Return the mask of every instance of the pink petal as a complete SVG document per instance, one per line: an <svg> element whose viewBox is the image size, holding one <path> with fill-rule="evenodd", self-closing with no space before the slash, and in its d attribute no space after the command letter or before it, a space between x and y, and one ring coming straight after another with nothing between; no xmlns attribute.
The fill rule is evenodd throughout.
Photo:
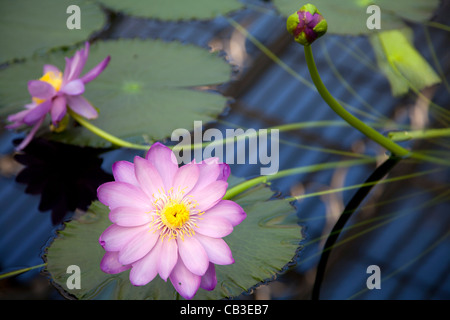
<svg viewBox="0 0 450 320"><path fill-rule="evenodd" d="M138 234L146 230L148 230L149 226L129 227L121 227L114 224L106 229L99 238L99 242L106 251L119 251L134 238Z"/></svg>
<svg viewBox="0 0 450 320"><path fill-rule="evenodd" d="M118 260L118 252L114 252L106 251L101 261L100 266L101 270L106 273L111 274L116 274L124 271L129 269L132 266L125 266L121 264Z"/></svg>
<svg viewBox="0 0 450 320"><path fill-rule="evenodd" d="M150 199L154 199L160 193L164 193L164 186L163 181L160 175L155 167L147 160L140 157L136 156L134 160L136 177L139 183L141 188L147 195Z"/></svg>
<svg viewBox="0 0 450 320"><path fill-rule="evenodd" d="M66 106L66 100L64 96L57 96L53 101L52 107L51 110L51 116L53 125L57 125L63 118L66 114L67 109Z"/></svg>
<svg viewBox="0 0 450 320"><path fill-rule="evenodd" d="M64 73L64 83L66 83L78 78L87 60L89 51L89 44L87 41L85 44L85 48L78 50L75 54L69 61L70 62L69 66L65 72Z"/></svg>
<svg viewBox="0 0 450 320"><path fill-rule="evenodd" d="M77 51L76 52L72 58L69 72L66 79L66 82L69 82L74 79L78 78L79 75L82 69L79 67L82 67L82 55L81 50Z"/></svg>
<svg viewBox="0 0 450 320"><path fill-rule="evenodd" d="M179 254L185 266L193 273L200 276L204 275L209 265L209 260L206 252L201 244L193 237L184 237L184 240L177 238L178 250Z"/></svg>
<svg viewBox="0 0 450 320"><path fill-rule="evenodd" d="M199 174L199 178L195 187L192 191L200 190L211 184L213 182L217 180L222 171L222 169L218 162L218 158L210 158L205 160L198 164L192 164L197 166L200 172Z"/></svg>
<svg viewBox="0 0 450 320"><path fill-rule="evenodd" d="M113 174L115 181L121 182L125 182L136 186L140 186L136 178L135 173L135 168L133 163L126 161L118 161L113 164L112 169Z"/></svg>
<svg viewBox="0 0 450 320"><path fill-rule="evenodd" d="M222 164L219 164L220 169L220 173L217 179L218 180L228 181L227 180L228 178L231 173L231 170L228 164L224 163L220 163Z"/></svg>
<svg viewBox="0 0 450 320"><path fill-rule="evenodd" d="M131 207L144 209L144 211L149 212L152 210L151 203L150 199L148 198L142 190L135 186L124 182L107 182L99 187L97 191L98 198L100 202L112 209L119 207Z"/></svg>
<svg viewBox="0 0 450 320"><path fill-rule="evenodd" d="M205 211L217 204L223 197L225 195L228 184L227 182L218 180L220 181L215 181L210 184L204 188L199 191L196 187L189 193L192 198L197 201L198 205L197 209L201 211Z"/></svg>
<svg viewBox="0 0 450 320"><path fill-rule="evenodd" d="M173 188L175 192L180 193L186 193L190 192L197 182L199 175L199 168L195 165L188 164L179 168L174 177L173 184Z"/></svg>
<svg viewBox="0 0 450 320"><path fill-rule="evenodd" d="M32 80L28 82L28 90L31 96L37 98L44 100L46 100L52 98L56 93L56 91L54 87L50 84L46 82L39 80Z"/></svg>
<svg viewBox="0 0 450 320"><path fill-rule="evenodd" d="M136 262L132 264L132 269L129 276L131 283L136 286L141 286L145 285L154 279L154 277L158 274L157 269L157 264L160 257L161 243L159 240L158 242L149 253L146 254L143 258Z"/></svg>
<svg viewBox="0 0 450 320"><path fill-rule="evenodd" d="M44 121L44 117L42 117L33 127L29 133L26 137L16 148L17 151L19 151L25 148L33 138L39 128L43 122Z"/></svg>
<svg viewBox="0 0 450 320"><path fill-rule="evenodd" d="M240 205L239 205L233 201L229 200L222 200L211 208L206 211L205 215L209 217L213 216L222 217L226 219L231 223L233 227L239 224L246 218L246 214Z"/></svg>
<svg viewBox="0 0 450 320"><path fill-rule="evenodd" d="M63 86L60 90L63 93L70 95L79 95L83 93L84 93L85 89L84 83L79 79L75 79L77 80L73 80Z"/></svg>
<svg viewBox="0 0 450 320"><path fill-rule="evenodd" d="M60 73L60 71L56 66L48 64L44 65L43 69L43 73L44 75L49 72L51 72L56 75Z"/></svg>
<svg viewBox="0 0 450 320"><path fill-rule="evenodd" d="M98 114L97 110L82 96L80 95L76 96L72 96L68 95L67 97L67 101L70 108L72 110L76 113L88 119L93 119L97 118Z"/></svg>
<svg viewBox="0 0 450 320"><path fill-rule="evenodd" d="M111 221L119 226L126 227L131 227L140 226L144 224L149 223L152 221L150 213L146 213L143 209L139 208L127 207L118 207L110 211L109 216Z"/></svg>
<svg viewBox="0 0 450 320"><path fill-rule="evenodd" d="M7 119L10 122L16 122L13 124L9 124L11 125L6 126L6 128L11 129L17 128L19 126L24 124L23 121L24 117L31 111L29 110L23 110L19 112L8 116Z"/></svg>
<svg viewBox="0 0 450 320"><path fill-rule="evenodd" d="M164 182L165 190L169 190L172 186L173 180L176 173L178 169L178 163L176 158L174 154L171 149L167 147L160 143L154 143L149 150L146 155L146 159L157 169L160 175Z"/></svg>
<svg viewBox="0 0 450 320"><path fill-rule="evenodd" d="M158 272L160 276L163 280L167 281L167 279L170 275L178 260L178 248L177 241L170 240L168 241L162 241L162 246L160 254L160 258L158 262Z"/></svg>
<svg viewBox="0 0 450 320"><path fill-rule="evenodd" d="M228 235L233 231L233 227L230 222L226 219L222 217L216 216L210 216L207 213L201 216L202 219L196 223L199 228L196 228L196 232L200 233L207 236L214 238L220 238L224 237Z"/></svg>
<svg viewBox="0 0 450 320"><path fill-rule="evenodd" d="M14 122L16 123L12 123L5 126L5 128L10 130L18 128L24 124L25 123L18 122Z"/></svg>
<svg viewBox="0 0 450 320"><path fill-rule="evenodd" d="M151 231L150 227L146 225L147 229L138 234L125 245L121 249L118 256L119 262L125 265L134 263L145 256L154 246L159 237L159 233Z"/></svg>
<svg viewBox="0 0 450 320"><path fill-rule="evenodd" d="M217 284L217 280L214 263L210 263L207 272L202 277L200 287L209 291L214 290Z"/></svg>
<svg viewBox="0 0 450 320"><path fill-rule="evenodd" d="M200 285L201 281L201 277L190 272L183 263L182 259L178 259L178 261L171 274L170 279L174 287L180 295L186 299L192 299L197 291Z"/></svg>
<svg viewBox="0 0 450 320"><path fill-rule="evenodd" d="M66 56L65 61L66 61L65 68L63 74L63 78L62 83L64 83L68 82L68 78L70 74L72 67L73 56L72 58L67 58Z"/></svg>
<svg viewBox="0 0 450 320"><path fill-rule="evenodd" d="M196 234L196 239L200 242L207 254L210 262L220 265L226 265L233 264L234 260L232 256L232 253L229 247L223 239L218 239L205 236L200 234Z"/></svg>
<svg viewBox="0 0 450 320"><path fill-rule="evenodd" d="M36 122L41 120L50 110L52 106L52 101L50 100L46 100L40 104L35 107L34 109L30 109L28 113L24 118L23 120L26 124L31 125L35 124Z"/></svg>
<svg viewBox="0 0 450 320"><path fill-rule="evenodd" d="M109 63L110 59L110 56L109 56L106 58L95 67L89 71L83 76L82 75L81 79L85 84L93 80L106 68Z"/></svg>

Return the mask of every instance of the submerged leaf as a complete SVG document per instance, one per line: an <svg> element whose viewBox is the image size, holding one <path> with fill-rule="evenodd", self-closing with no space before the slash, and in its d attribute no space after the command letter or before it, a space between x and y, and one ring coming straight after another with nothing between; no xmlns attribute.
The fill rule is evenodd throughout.
<svg viewBox="0 0 450 320"><path fill-rule="evenodd" d="M197 0L193 1L177 0L135 0L131 1L115 0L97 0L112 10L123 12L130 15L149 18L155 18L163 20L179 20L202 19L211 19L218 15L223 14L242 8L243 4L238 0Z"/></svg>
<svg viewBox="0 0 450 320"><path fill-rule="evenodd" d="M412 30L408 28L400 30L394 30L381 32L370 36L370 40L375 52L378 65L390 82L392 94L398 96L407 93L410 88L418 90L441 82L440 78L433 69L418 51L414 47L412 43Z"/></svg>
<svg viewBox="0 0 450 320"><path fill-rule="evenodd" d="M99 77L87 84L84 95L99 111L99 117L91 122L97 127L121 139L142 143L148 140L160 140L170 136L173 130L180 128L191 130L195 121L209 122L222 112L227 101L225 97L211 90L197 90L196 87L220 84L230 80L231 66L223 59L201 48L176 42L169 43L158 40L125 40L101 41L92 45L85 70L89 70L110 54L111 62ZM64 56L70 56L70 53L55 52L45 57L32 59L21 64L15 64L0 72L0 115L4 116L21 110L30 99L27 89L28 80L40 78L43 64L53 64L63 70ZM59 133L48 133L47 137L61 142L94 147L107 147L109 143L82 127L71 125L66 131Z"/></svg>
<svg viewBox="0 0 450 320"><path fill-rule="evenodd" d="M2 43L2 47L0 55L0 63L6 62L15 59L27 58L36 53L44 53L55 47L68 46L85 40L96 31L100 30L106 21L105 15L99 6L91 1L77 0L17 0L13 1L0 1L0 43ZM80 9L80 29L69 29L67 26L67 20L72 23L71 16L75 13L67 8L72 5L77 5Z"/></svg>
<svg viewBox="0 0 450 320"><path fill-rule="evenodd" d="M216 271L218 282L216 288L212 291L199 290L193 299L217 299L237 296L266 280L270 280L283 270L296 255L302 238L301 229L295 221L295 210L286 200L268 200L272 195L272 191L260 185L252 189L248 190L234 199L247 212L247 218L235 228L232 234L224 238L233 253L235 264L223 266L216 265ZM56 285L66 292L80 299L176 299L176 292L170 282L165 282L158 277L145 286L135 287L129 281L129 270L113 276L102 272L99 267L104 251L98 242L99 236L111 223L108 219L108 208L98 202L94 202L87 214L79 220L67 223L65 228L47 250L47 269ZM66 273L67 267L72 264L80 267L82 280L81 289L70 290L65 283L70 275Z"/></svg>

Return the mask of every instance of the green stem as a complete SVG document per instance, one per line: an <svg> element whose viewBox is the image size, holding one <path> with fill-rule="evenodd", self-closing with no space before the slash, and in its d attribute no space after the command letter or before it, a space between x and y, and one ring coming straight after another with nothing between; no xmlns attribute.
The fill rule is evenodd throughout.
<svg viewBox="0 0 450 320"><path fill-rule="evenodd" d="M363 159L332 162L312 165L295 168L290 169L282 170L275 174L266 176L260 176L243 182L229 189L225 195L223 199L231 199L234 197L250 188L262 183L266 183L273 180L292 175L303 173L315 172L328 169L348 167L376 162L376 158L367 158Z"/></svg>
<svg viewBox="0 0 450 320"><path fill-rule="evenodd" d="M260 136L261 131L251 130L253 131L247 131L242 134L238 135L233 134L224 138L211 141L190 144L182 145L177 145L170 147L173 151L177 151L187 149L193 150L194 149L209 147L213 147L219 145L225 145L229 143L233 143ZM284 132L312 128L332 126L349 126L345 121L330 121L326 120L324 121L302 122L286 124L267 128L267 134L271 134L274 131ZM339 154L349 156L365 157L362 155L344 151L319 148L321 151ZM305 148L314 149L314 147L296 144ZM248 129L240 127L240 129L244 130ZM287 142L280 140L280 142Z"/></svg>
<svg viewBox="0 0 450 320"><path fill-rule="evenodd" d="M425 139L442 137L446 137L450 136L450 128L444 128L442 129L434 129L422 130L406 131L390 132L388 135L389 138L394 141L405 141L413 139Z"/></svg>
<svg viewBox="0 0 450 320"><path fill-rule="evenodd" d="M382 184L394 182L414 178L432 173L438 172L441 169L432 169L427 171L391 178L387 178L380 181L375 181L367 182L360 184L353 185L345 187L331 189L312 193L302 194L304 195L295 196L285 199L288 201L293 201L313 197L331 194L334 193L342 192L355 189L364 188L372 186L376 184Z"/></svg>
<svg viewBox="0 0 450 320"><path fill-rule="evenodd" d="M102 138L110 142L114 145L122 147L135 149L144 150L148 151L151 146L134 144L116 137L108 133L97 127L90 122L85 119L72 111L68 108L68 113L81 125L93 133Z"/></svg>
<svg viewBox="0 0 450 320"><path fill-rule="evenodd" d="M345 110L333 96L329 92L323 83L317 70L312 51L311 46L304 46L305 55L307 64L312 80L316 87L319 93L328 105L342 118L355 128L372 140L376 142L388 150L394 155L401 157L407 156L411 153L388 138L379 133L379 132L368 126L360 120Z"/></svg>
<svg viewBox="0 0 450 320"><path fill-rule="evenodd" d="M0 275L0 280L3 279L17 275L23 273L36 269L38 269L47 265L45 262L44 264L42 264L31 267L20 269L14 271L1 274Z"/></svg>

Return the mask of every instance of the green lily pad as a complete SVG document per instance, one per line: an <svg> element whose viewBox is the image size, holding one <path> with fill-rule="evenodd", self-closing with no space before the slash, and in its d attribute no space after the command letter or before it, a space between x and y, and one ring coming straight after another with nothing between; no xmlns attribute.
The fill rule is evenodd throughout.
<svg viewBox="0 0 450 320"><path fill-rule="evenodd" d="M225 14L243 7L243 4L238 0L197 0L193 1L177 0L135 0L131 1L113 0L98 0L98 1L114 11L123 12L130 15L148 18L155 18L163 20L180 20L203 19L211 19L218 15Z"/></svg>
<svg viewBox="0 0 450 320"><path fill-rule="evenodd" d="M33 0L10 0L6 1L0 1L0 43L2 43L2 48L0 52L0 63L29 57L33 54L46 52L53 48L58 47L72 45L87 39L96 31L100 30L106 21L106 16L98 5L91 1L75 0L41 0L37 1ZM80 29L68 29L67 25L67 21L72 15L74 11L67 12L67 8L72 5L77 5L80 9Z"/></svg>
<svg viewBox="0 0 450 320"><path fill-rule="evenodd" d="M193 299L217 299L237 296L262 282L272 279L285 268L295 258L299 248L299 243L302 239L301 228L296 222L295 209L285 200L267 200L273 195L269 188L260 185L239 195L233 200L240 204L247 214L247 218L234 229L233 233L224 238L232 251L236 263L225 266L216 266L218 283L214 291L199 290ZM111 224L108 218L108 208L98 202L94 202L87 213L78 220L67 223L47 250L47 270L56 285L70 295L80 299L175 299L177 295L170 281L165 282L157 276L153 281L143 287L134 287L129 280L129 271L114 275L103 273L99 267L104 251L98 242L100 234ZM69 289L66 284L71 273L67 273L67 268L70 264L80 266L81 276L81 289Z"/></svg>
<svg viewBox="0 0 450 320"><path fill-rule="evenodd" d="M374 33L378 30L367 29L367 19L372 15L366 12L368 6L373 5L377 5L380 9L381 27L380 31L401 28L406 26L404 20L412 22L421 22L430 18L432 14L439 4L439 0L431 0L427 1L419 0L348 0L344 1L328 0L315 0L313 3L327 20L328 26L328 33L357 35ZM303 5L296 0L272 0L275 6L281 14L287 17L299 9Z"/></svg>
<svg viewBox="0 0 450 320"><path fill-rule="evenodd" d="M193 129L194 121L208 122L213 120L223 111L227 98L211 90L201 90L195 88L224 83L230 79L231 67L224 59L201 48L191 45L184 45L178 42L167 43L160 40L123 40L100 41L92 45L85 72L110 55L111 60L108 66L99 77L86 85L84 96L99 110L99 117L91 122L102 130L122 139L139 143L163 139L171 136L173 130L178 128ZM37 57L23 63L13 65L0 72L0 115L4 116L21 110L24 104L29 103L30 99L27 89L27 80L38 79L42 73L42 65L50 63L64 70L64 56L71 56L74 52L55 52L44 57ZM109 147L110 143L81 127L70 127L61 133L51 133L47 130L46 137L62 142L91 147Z"/></svg>

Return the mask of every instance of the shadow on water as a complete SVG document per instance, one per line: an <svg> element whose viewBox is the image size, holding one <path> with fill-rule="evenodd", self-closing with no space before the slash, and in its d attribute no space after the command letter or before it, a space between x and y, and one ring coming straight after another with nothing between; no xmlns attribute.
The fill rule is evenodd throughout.
<svg viewBox="0 0 450 320"><path fill-rule="evenodd" d="M17 182L26 185L25 193L40 196L39 210L43 212L51 211L51 220L54 225L58 225L68 218L67 215L78 209L85 211L93 200L97 199L97 189L99 185L113 180L113 176L101 169L102 159L98 156L106 150L85 147L81 147L54 142L38 138L33 140L21 153L15 155L14 159L24 166L16 178ZM14 144L18 144L19 140L15 140Z"/></svg>

